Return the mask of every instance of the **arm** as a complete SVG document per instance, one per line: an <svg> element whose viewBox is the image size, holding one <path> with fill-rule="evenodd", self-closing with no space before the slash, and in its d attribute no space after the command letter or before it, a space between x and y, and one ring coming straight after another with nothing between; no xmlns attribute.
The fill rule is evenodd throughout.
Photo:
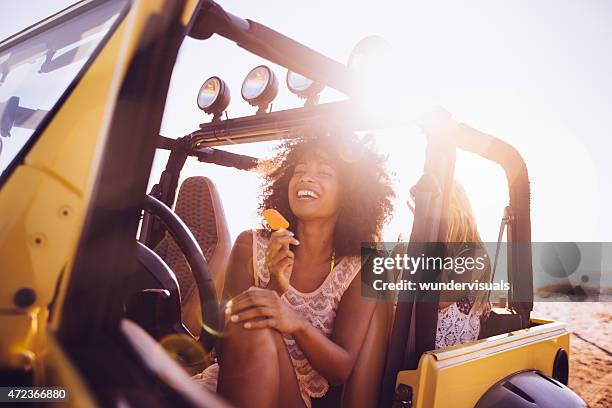
<svg viewBox="0 0 612 408"><path fill-rule="evenodd" d="M252 252L253 239L251 231L247 230L242 232L237 238L232 249L227 269L223 294L223 299L226 301L245 291L254 285L253 271ZM221 306L226 307L223 303Z"/></svg>

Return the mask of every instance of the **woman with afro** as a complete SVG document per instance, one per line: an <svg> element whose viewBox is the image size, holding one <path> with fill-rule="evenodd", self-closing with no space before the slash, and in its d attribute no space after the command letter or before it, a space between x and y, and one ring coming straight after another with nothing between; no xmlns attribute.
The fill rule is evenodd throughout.
<svg viewBox="0 0 612 408"><path fill-rule="evenodd" d="M394 194L385 165L385 158L374 151L369 144L353 135L333 135L303 137L284 142L265 177L265 184L259 210L276 209L289 221L289 228L275 231L245 231L238 236L230 257L223 297L231 300L227 303L225 332L217 348L218 362L196 377L237 407L311 407L313 398L324 397L331 384L342 384L349 377L363 342L376 303L361 298L360 271L360 248L362 242L380 241L382 227L391 215Z"/></svg>

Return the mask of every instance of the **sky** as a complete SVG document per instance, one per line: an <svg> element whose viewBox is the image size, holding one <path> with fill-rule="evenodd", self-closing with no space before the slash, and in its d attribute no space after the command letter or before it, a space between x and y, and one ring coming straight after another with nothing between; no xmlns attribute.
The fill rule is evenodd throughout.
<svg viewBox="0 0 612 408"><path fill-rule="evenodd" d="M612 208L612 163L609 156L612 151L612 55L608 39L612 38L612 2L601 0L490 1L360 1L306 2L273 0L259 1L219 1L227 11L269 26L345 64L354 45L367 35L381 35L390 43L398 65L392 80L403 85L390 88L389 100L408 99L422 103L425 111L429 103L441 105L458 120L505 140L517 148L527 163L532 185L532 236L534 241L612 241L612 217L605 208ZM186 39L181 48L168 95L161 134L176 138L197 129L199 124L211 119L196 107L197 91L206 78L216 74L225 80L233 93L227 115L236 117L253 114L255 110L240 98L240 86L247 71L264 62L228 41L217 36L205 41ZM377 149L387 155L398 195L394 218L385 229L385 239L393 241L410 231L412 217L404 203L409 189L421 176L426 140L415 125L377 132ZM459 152L455 175L468 191L484 241L496 241L501 216L508 199L505 178L500 168L471 154ZM255 174L203 164L190 158L181 176L206 175L218 185L232 237L260 222L256 209L260 183ZM0 35L1 39L66 6L71 1L49 0L43 3L33 0L0 3ZM285 69L269 64L275 70L281 89L272 109L277 110L300 106L300 100L284 88ZM231 151L262 157L273 155L273 143L227 147ZM151 183L161 173L167 155L160 151L156 157ZM326 89L320 101L332 101L342 96ZM415 89L406 96L400 90Z"/></svg>

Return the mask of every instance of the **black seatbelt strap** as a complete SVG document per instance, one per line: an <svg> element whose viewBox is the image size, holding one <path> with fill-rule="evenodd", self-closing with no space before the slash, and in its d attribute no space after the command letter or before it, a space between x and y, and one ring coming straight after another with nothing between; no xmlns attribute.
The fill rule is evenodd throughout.
<svg viewBox="0 0 612 408"><path fill-rule="evenodd" d="M502 238L505 231L507 227L510 222L511 216L511 210L510 206L506 206L504 210L504 214L501 221L496 246L494 261L492 267L492 271L491 276L489 282L493 283L497 267ZM487 302L489 302L490 298L491 291L489 291L487 295Z"/></svg>

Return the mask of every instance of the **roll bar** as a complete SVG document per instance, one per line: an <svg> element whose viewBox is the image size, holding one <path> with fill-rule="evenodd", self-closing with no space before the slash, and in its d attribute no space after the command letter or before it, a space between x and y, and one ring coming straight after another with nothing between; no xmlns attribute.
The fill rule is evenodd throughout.
<svg viewBox="0 0 612 408"><path fill-rule="evenodd" d="M158 139L158 148L173 151L180 150L188 156L196 157L199 161L219 165L226 167L233 167L242 170L249 170L258 165L258 159L251 156L233 153L200 145L196 142L194 143L193 139L185 138L174 139L165 137L160 135Z"/></svg>
<svg viewBox="0 0 612 408"><path fill-rule="evenodd" d="M532 254L531 245L524 245L531 243L530 200L530 186L527 168L523 158L517 150L509 144L491 135L484 133L464 124L457 124L456 129L456 139L457 147L469 151L498 164L503 168L508 182L510 217L508 228L508 275L511 285L511 290L509 301L510 307L523 317L523 322L529 322L530 313L533 308L533 283Z"/></svg>
<svg viewBox="0 0 612 408"><path fill-rule="evenodd" d="M188 35L197 39L207 39L216 33L234 42L239 46L252 53L307 77L317 82L336 89L348 95L352 94L354 78L352 72L344 65L310 48L263 25L251 20L245 20L225 11L220 5L211 0L202 0L200 12Z"/></svg>
<svg viewBox="0 0 612 408"><path fill-rule="evenodd" d="M504 170L507 178L510 200L507 210L511 214L508 224L508 275L511 286L509 306L520 315L523 327L528 327L533 306L533 282L530 213L530 191L527 169L523 159L516 149L496 137L481 132L467 125L454 123L448 114L436 116L436 127L445 130L428 132L428 144L424 174L413 189L415 197L415 219L408 250L416 253L441 251L439 247L429 247L419 244L423 242L446 242L446 210L450 191L455 158L454 153L456 147L468 151L499 164ZM419 359L424 352L434 348L437 314L438 292L428 294L428 302L419 302L418 293L414 300L398 304L386 361L385 372L382 385L381 406L390 406L397 374L400 370L417 368ZM437 279L431 276L419 276L420 281ZM415 331L420 336L411 336Z"/></svg>
<svg viewBox="0 0 612 408"><path fill-rule="evenodd" d="M152 188L149 194L163 203L171 209L174 203L181 171L188 156L196 157L199 161L248 171L258 165L258 158L245 155L237 154L204 146L199 146L189 137L182 137L175 139L165 137L160 135L158 139L157 148L171 151L170 155L158 182ZM139 237L139 241L151 248L156 246L163 237L165 227L153 217L145 212Z"/></svg>
<svg viewBox="0 0 612 408"><path fill-rule="evenodd" d="M363 110L359 104L349 100L308 106L269 113L265 113L215 122L201 124L199 129L189 134L192 146L218 146L232 144L249 143L295 137L303 130L315 127L325 130L340 128L356 131L357 130L389 127L398 125L397 118L376 119Z"/></svg>

